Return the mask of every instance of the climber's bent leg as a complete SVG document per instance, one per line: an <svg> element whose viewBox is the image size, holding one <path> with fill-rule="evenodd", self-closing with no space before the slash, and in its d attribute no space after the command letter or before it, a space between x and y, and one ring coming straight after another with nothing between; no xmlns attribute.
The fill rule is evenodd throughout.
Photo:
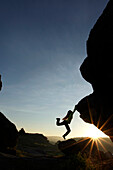
<svg viewBox="0 0 113 170"><path fill-rule="evenodd" d="M60 118L55 118L57 119L56 124L58 126L60 126L65 125L64 121L62 122L60 122Z"/></svg>
<svg viewBox="0 0 113 170"><path fill-rule="evenodd" d="M67 122L65 120L64 124L65 122L65 126L67 130L67 131L63 136L64 140L65 138L71 131L71 130Z"/></svg>

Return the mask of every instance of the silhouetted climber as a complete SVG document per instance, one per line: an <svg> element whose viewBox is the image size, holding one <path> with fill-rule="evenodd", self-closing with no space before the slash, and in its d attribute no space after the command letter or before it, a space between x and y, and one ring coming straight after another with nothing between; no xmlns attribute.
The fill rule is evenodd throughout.
<svg viewBox="0 0 113 170"><path fill-rule="evenodd" d="M62 119L64 121L60 122L60 118L56 118L57 122L56 123L57 126L60 126L65 125L65 126L67 130L67 132L62 136L65 140L65 138L71 131L70 126L69 128L69 124L70 124L73 117L73 115L76 110L76 104L75 107L73 111L70 110L68 111L66 116Z"/></svg>
<svg viewBox="0 0 113 170"><path fill-rule="evenodd" d="M1 74L0 77L0 92L2 88L2 86L1 76Z"/></svg>

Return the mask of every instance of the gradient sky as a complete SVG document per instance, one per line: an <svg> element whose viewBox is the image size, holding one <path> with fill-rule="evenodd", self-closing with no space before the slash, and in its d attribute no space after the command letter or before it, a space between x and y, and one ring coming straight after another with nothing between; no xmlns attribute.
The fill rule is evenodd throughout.
<svg viewBox="0 0 113 170"><path fill-rule="evenodd" d="M0 73L2 74L3 88L0 94L0 111L4 113L11 121L15 123L17 128L19 129L23 127L27 132L43 133L44 135L61 136L65 131L65 127L56 127L55 122L56 117L63 117L69 109L73 109L75 104L81 99L92 92L91 85L83 79L80 73L79 68L86 56L86 41L88 38L89 32L102 12L109 0L1 0L0 3ZM69 137L76 136L87 136L92 133L94 126L84 123L79 117L79 113L76 112L71 125L72 131Z"/></svg>

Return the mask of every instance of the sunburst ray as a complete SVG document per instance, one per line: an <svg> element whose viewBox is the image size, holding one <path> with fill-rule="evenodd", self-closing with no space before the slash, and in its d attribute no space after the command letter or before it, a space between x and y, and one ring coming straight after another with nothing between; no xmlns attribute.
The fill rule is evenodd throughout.
<svg viewBox="0 0 113 170"><path fill-rule="evenodd" d="M103 124L100 128L101 132L102 130L107 124L111 119L113 117L113 113Z"/></svg>

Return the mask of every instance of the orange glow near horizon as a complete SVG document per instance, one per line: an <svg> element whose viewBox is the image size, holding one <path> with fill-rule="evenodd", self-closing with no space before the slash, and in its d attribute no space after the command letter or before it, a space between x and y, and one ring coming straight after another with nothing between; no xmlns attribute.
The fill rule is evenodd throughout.
<svg viewBox="0 0 113 170"><path fill-rule="evenodd" d="M104 122L102 126L98 129L100 122L101 121L99 117L99 120L97 122L97 126L94 126L93 123L93 119L89 104L90 103L88 103L90 118L92 125L91 125L92 127L88 129L87 133L88 135L89 136L79 141L80 142L84 142L82 141L88 140L88 141L84 147L83 150L88 147L89 144L90 146L89 155L91 155L94 145L96 145L97 150L99 155L98 154L99 158L101 158L99 150L99 146L101 146L101 147L105 153L106 151L107 153L107 150L103 144L103 142L107 143L107 141L102 137L109 137L103 132L108 132L112 130L113 129L107 129L107 130L102 132L103 129L106 125L111 119L113 115L112 115Z"/></svg>
<svg viewBox="0 0 113 170"><path fill-rule="evenodd" d="M87 136L93 138L93 139L97 139L101 137L108 137L108 136L104 134L101 130L99 130L96 126L92 125L92 126L89 130L88 128L87 135Z"/></svg>
<svg viewBox="0 0 113 170"><path fill-rule="evenodd" d="M112 129L108 129L105 131L103 131L103 129L113 116L112 114L103 124L99 129L101 119L101 115L100 115L98 120L97 121L97 125L95 126L96 125L92 126L95 127L89 130L89 135L88 136L93 138L94 139L98 139L100 137L107 137L107 135L105 133L110 131ZM91 124L93 124L93 118L92 113L90 107L90 103L89 105L88 99L87 101L89 112Z"/></svg>

